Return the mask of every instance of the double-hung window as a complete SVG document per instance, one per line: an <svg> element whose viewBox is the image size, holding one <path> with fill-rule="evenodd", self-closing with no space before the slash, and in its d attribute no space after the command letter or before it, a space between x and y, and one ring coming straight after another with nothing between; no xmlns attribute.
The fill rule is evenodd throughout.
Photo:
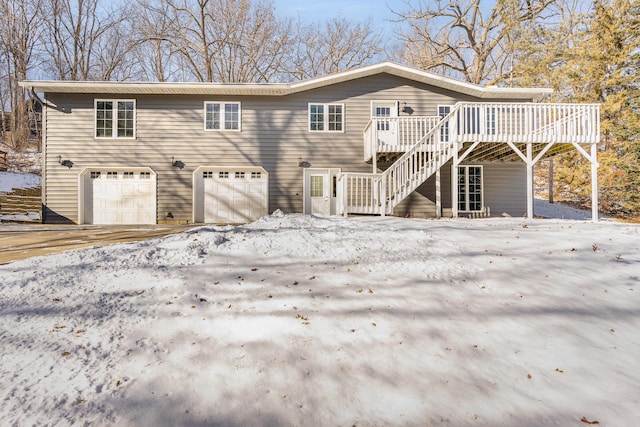
<svg viewBox="0 0 640 427"><path fill-rule="evenodd" d="M344 132L344 121L345 117L343 104L321 104L311 103L309 106L309 131L314 132Z"/></svg>
<svg viewBox="0 0 640 427"><path fill-rule="evenodd" d="M462 212L482 211L483 201L482 166L458 166L458 210Z"/></svg>
<svg viewBox="0 0 640 427"><path fill-rule="evenodd" d="M135 138L135 132L136 100L121 100L113 99L109 100L103 99L95 99L95 138L126 138L131 139Z"/></svg>
<svg viewBox="0 0 640 427"><path fill-rule="evenodd" d="M208 131L241 131L241 104L238 102L204 102L204 128Z"/></svg>

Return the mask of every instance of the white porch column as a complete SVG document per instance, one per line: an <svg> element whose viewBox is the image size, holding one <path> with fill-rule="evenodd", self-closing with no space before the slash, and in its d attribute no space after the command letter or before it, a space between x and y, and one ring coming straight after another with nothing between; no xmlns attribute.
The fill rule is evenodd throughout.
<svg viewBox="0 0 640 427"><path fill-rule="evenodd" d="M527 169L527 219L534 219L534 209L533 205L534 201L533 184L533 170L534 164L532 160L532 144L528 142L526 147L527 153L527 161L526 165Z"/></svg>
<svg viewBox="0 0 640 427"><path fill-rule="evenodd" d="M452 176L452 180L451 184L452 188L451 194L452 214L453 219L458 217L458 168L459 162L458 151L458 147L456 143L453 149L454 150L451 175Z"/></svg>
<svg viewBox="0 0 640 427"><path fill-rule="evenodd" d="M442 213L441 190L441 171L439 167L435 174L436 184L436 217L441 219Z"/></svg>
<svg viewBox="0 0 640 427"><path fill-rule="evenodd" d="M597 158L597 144L593 143L591 145L591 173L592 195L592 222L598 222L598 180L597 171L598 167Z"/></svg>

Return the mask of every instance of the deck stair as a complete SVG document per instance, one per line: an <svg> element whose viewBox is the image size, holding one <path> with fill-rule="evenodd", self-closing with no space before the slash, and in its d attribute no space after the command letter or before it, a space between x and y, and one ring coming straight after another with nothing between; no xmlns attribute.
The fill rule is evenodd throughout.
<svg viewBox="0 0 640 427"><path fill-rule="evenodd" d="M497 144L507 144L513 148L517 144L547 144L540 157L554 144L571 144L580 150L579 144L591 144L599 142L599 106L595 104L486 103L459 102L454 106L446 117L435 121L430 116L427 121L418 122L411 117L413 133L417 140L413 145L408 145L406 139L401 137L397 146L403 154L391 153L396 160L382 173L342 173L337 177L337 214L393 214L393 209L462 150L467 154L480 143ZM372 160L375 169L377 158L389 158L390 143L380 144L375 136L376 119L372 119L365 130L365 161ZM391 145L391 150L399 151Z"/></svg>

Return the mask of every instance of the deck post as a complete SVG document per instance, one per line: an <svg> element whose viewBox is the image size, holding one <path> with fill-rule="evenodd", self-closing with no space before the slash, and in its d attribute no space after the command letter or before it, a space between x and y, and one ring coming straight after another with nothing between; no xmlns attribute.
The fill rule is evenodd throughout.
<svg viewBox="0 0 640 427"><path fill-rule="evenodd" d="M452 199L451 203L452 207L452 217L457 219L458 215L458 166L459 162L458 157L458 147L457 142L452 150L454 150L453 157L451 176L452 176L452 180L451 184L452 188L451 194Z"/></svg>
<svg viewBox="0 0 640 427"><path fill-rule="evenodd" d="M382 217L386 216L386 178L385 180L383 175L381 178L380 185L380 196L381 204L380 208L381 208L380 214Z"/></svg>
<svg viewBox="0 0 640 427"><path fill-rule="evenodd" d="M533 219L534 215L534 209L533 204L534 200L533 185L533 172L532 149L532 144L528 142L526 147L527 153L527 219Z"/></svg>
<svg viewBox="0 0 640 427"><path fill-rule="evenodd" d="M441 219L442 213L441 189L441 171L439 167L435 174L436 184L436 217Z"/></svg>
<svg viewBox="0 0 640 427"><path fill-rule="evenodd" d="M591 173L592 195L592 222L598 222L598 180L597 171L598 167L597 158L597 144L593 143L591 145Z"/></svg>

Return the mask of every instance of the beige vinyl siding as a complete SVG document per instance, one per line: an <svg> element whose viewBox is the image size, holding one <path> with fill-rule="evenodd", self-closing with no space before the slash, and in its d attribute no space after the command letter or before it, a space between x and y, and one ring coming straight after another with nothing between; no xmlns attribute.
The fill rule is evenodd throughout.
<svg viewBox="0 0 640 427"><path fill-rule="evenodd" d="M484 206L489 207L492 216L523 216L526 212L526 169L524 163L470 163L464 162L460 165L480 165L483 169L483 195ZM394 210L394 214L400 216L425 217L436 217L435 194L435 174L398 205ZM451 161L441 169L441 182L443 217L451 216L451 196L452 192L451 181Z"/></svg>
<svg viewBox="0 0 640 427"><path fill-rule="evenodd" d="M527 212L526 189L526 168L523 162L517 163L480 163L483 167L483 172L484 204L490 207L492 216L500 216L505 215L522 217Z"/></svg>
<svg viewBox="0 0 640 427"><path fill-rule="evenodd" d="M205 96L165 95L125 96L136 101L136 139L94 139L94 98L119 99L115 96L58 94L47 94L48 101L65 110L47 109L47 155L44 173L46 184L47 222L78 222L78 175L84 167L151 167L157 174L157 211L159 220L165 219L165 212L171 212L175 220L192 221L192 173L198 166L263 166L269 173L269 212L279 208L286 213L303 211L303 169L297 165L300 157L312 168L340 168L345 172L372 172L372 166L363 161L363 131L370 118L370 108L372 100L392 100L411 107L414 115L437 115L437 106L463 100L477 100L467 96L455 98L452 93L402 78L381 74L282 97L254 96ZM241 132L208 132L204 130L204 101L241 102ZM308 132L308 107L310 103L344 103L345 132ZM74 163L71 170L58 164L58 154ZM181 170L171 166L172 158L185 164ZM443 203L449 203L449 191L443 194ZM451 186L445 183L443 170L443 188ZM429 207L424 213L434 211Z"/></svg>

